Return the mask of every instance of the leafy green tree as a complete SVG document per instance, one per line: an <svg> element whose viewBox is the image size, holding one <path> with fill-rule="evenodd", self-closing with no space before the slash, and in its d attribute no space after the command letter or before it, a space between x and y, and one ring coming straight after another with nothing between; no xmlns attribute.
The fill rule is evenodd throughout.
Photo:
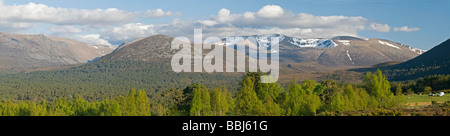
<svg viewBox="0 0 450 136"><path fill-rule="evenodd" d="M324 92L326 88L325 86L321 85L316 85L314 89L314 94L319 95L317 96L321 96Z"/></svg>
<svg viewBox="0 0 450 136"><path fill-rule="evenodd" d="M343 96L339 93L334 97L333 98L330 104L331 106L331 110L334 111L342 111L346 110L344 108Z"/></svg>
<svg viewBox="0 0 450 136"><path fill-rule="evenodd" d="M402 85L400 84L399 84L396 86L395 93L396 91L395 95L399 96L403 95Z"/></svg>
<svg viewBox="0 0 450 136"><path fill-rule="evenodd" d="M145 91L146 90L139 90L138 92L136 101L137 113L138 116L149 116L151 115L149 101L148 97Z"/></svg>
<svg viewBox="0 0 450 136"><path fill-rule="evenodd" d="M200 116L201 114L202 107L203 107L201 98L201 93L200 89L196 88L193 90L192 97L192 102L190 106L191 106L190 109L190 115L193 116Z"/></svg>
<svg viewBox="0 0 450 136"><path fill-rule="evenodd" d="M233 111L235 107L235 100L231 94L228 90L226 86L224 84L223 89L223 94L225 97L227 101L228 109L225 111L227 111L226 114L228 115L232 115L234 112Z"/></svg>
<svg viewBox="0 0 450 136"><path fill-rule="evenodd" d="M160 95L155 95L158 96L163 96L160 98L155 97L155 99L160 100L159 102L152 104L155 106L152 106L153 110L152 110L155 115L162 116L171 116L186 115L184 116L190 115L189 111L190 109L191 101L187 102L186 100L187 98L181 90L175 89L171 89L169 90L164 92ZM192 92L188 92L190 93L185 93L192 97ZM189 100L192 100L192 98L189 98Z"/></svg>
<svg viewBox="0 0 450 136"><path fill-rule="evenodd" d="M207 88L203 88L199 89L201 90L201 96L202 108L201 109L202 113L201 111L202 114L200 115L205 116L210 116L212 115L211 106L211 100L209 92Z"/></svg>
<svg viewBox="0 0 450 136"><path fill-rule="evenodd" d="M112 101L107 99L99 103L99 115L102 116L120 116L122 115L122 111L120 107L120 104L116 102L118 101Z"/></svg>
<svg viewBox="0 0 450 136"><path fill-rule="evenodd" d="M379 104L378 107L391 107L397 104L393 103L394 96L392 92L390 91L390 87L391 87L389 82L382 74L381 70L378 70L376 74L372 74L369 72L365 75L365 79L363 81L364 85L371 96L372 96L376 99L378 104Z"/></svg>
<svg viewBox="0 0 450 136"><path fill-rule="evenodd" d="M125 112L125 116L135 116L137 112L136 105L136 90L134 89L132 89L129 93L126 98Z"/></svg>
<svg viewBox="0 0 450 136"><path fill-rule="evenodd" d="M256 116L261 115L262 108L262 104L259 100L256 93L254 89L254 82L251 77L246 77L244 80L243 84L242 89L239 90L236 95L236 110L235 108L236 115L243 116Z"/></svg>
<svg viewBox="0 0 450 136"><path fill-rule="evenodd" d="M319 97L311 91L316 86L309 83L304 83L306 84L298 85L293 79L293 82L288 86L288 90L284 95L282 99L283 99L282 106L285 110L284 114L294 116L309 116L316 115L317 112L321 105L321 101ZM307 91L303 90L303 88L308 89L312 89Z"/></svg>
<svg viewBox="0 0 450 136"><path fill-rule="evenodd" d="M211 91L211 107L213 114L213 116L225 116L228 111L230 106L229 106L226 94L223 93L221 89L223 88L216 88Z"/></svg>
<svg viewBox="0 0 450 136"><path fill-rule="evenodd" d="M433 90L432 89L430 86L426 86L424 89L424 93L429 94L427 93L432 93Z"/></svg>
<svg viewBox="0 0 450 136"><path fill-rule="evenodd" d="M282 109L279 104L278 104L270 97L266 97L265 103L264 104L264 108L265 108L263 112L263 115L266 116L278 116L282 115L283 110Z"/></svg>
<svg viewBox="0 0 450 136"><path fill-rule="evenodd" d="M194 90L192 94L192 101L190 111L190 115L193 116L210 116L212 115L211 106L211 99L209 91L205 86L199 84L199 85L192 89Z"/></svg>
<svg viewBox="0 0 450 136"><path fill-rule="evenodd" d="M305 90L307 94L309 94L313 93L314 90L317 84L318 83L313 80L305 80L301 85L303 90Z"/></svg>

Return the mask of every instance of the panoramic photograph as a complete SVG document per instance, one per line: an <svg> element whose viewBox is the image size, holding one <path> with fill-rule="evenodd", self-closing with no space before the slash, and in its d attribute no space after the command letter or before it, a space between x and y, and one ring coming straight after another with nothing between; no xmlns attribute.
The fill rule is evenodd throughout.
<svg viewBox="0 0 450 136"><path fill-rule="evenodd" d="M382 116L377 119L395 116L450 116L450 12L450 1L446 0L248 0L209 0L188 1L178 0L126 0L97 1L87 0L0 0L0 116L22 119L26 116L43 116L48 119L65 119L59 116L70 116L79 119L94 117L103 120L135 116L145 116L147 121L156 120L169 123L171 130L182 132L203 131L207 133L256 131L261 132L282 127L283 121L307 119L321 119L325 116L344 120L356 115L360 119ZM99 116L114 116L107 119Z"/></svg>

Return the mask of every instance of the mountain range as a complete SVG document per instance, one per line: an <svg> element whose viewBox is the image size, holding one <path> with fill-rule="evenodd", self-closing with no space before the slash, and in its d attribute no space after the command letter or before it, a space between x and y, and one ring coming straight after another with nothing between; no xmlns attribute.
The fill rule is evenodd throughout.
<svg viewBox="0 0 450 136"><path fill-rule="evenodd" d="M111 53L115 48L111 46L101 45L90 45L74 40L51 36L46 36L41 34L35 35L15 34L5 33L1 32L0 35L0 70L15 72L27 71L39 68L61 66L73 64L85 63L98 57Z"/></svg>
<svg viewBox="0 0 450 136"><path fill-rule="evenodd" d="M342 36L330 38L297 38L279 34L266 34L262 35L240 36L228 37L212 43L216 45L230 47L235 43L245 43L251 49L259 46L268 47L272 37L278 37L280 41L279 48L281 73L286 75L298 73L319 73L337 69L343 69L359 67L365 67L388 62L401 62L409 60L423 54L425 50L418 49L413 47L387 40L381 39L372 39L347 36ZM110 46L98 45L89 45L73 40L50 36L40 35L22 35L16 34L0 33L0 61L1 65L0 70L21 71L43 67L61 66L81 63L85 63L92 60L102 62L130 61L152 63L160 66L164 66L170 69L170 58L179 50L172 50L170 47L173 38L168 36L160 35L139 38L133 41L123 44L116 48ZM256 38L257 45L249 45L248 38ZM204 50L203 55L209 52L211 50Z"/></svg>
<svg viewBox="0 0 450 136"><path fill-rule="evenodd" d="M230 72L225 73L215 72L211 73L201 72L186 72L176 73L172 71L170 62L172 56L180 50L171 49L172 37L161 35L147 36L125 44L115 49L107 46L98 46L97 48L103 47L108 49L111 53L104 55L92 62L86 63L89 59L95 58L95 56L77 61L62 61L55 64L66 64L86 61L81 65L61 69L12 74L0 74L0 95L10 98L16 98L18 94L29 95L28 90L38 90L47 95L61 94L63 96L72 97L78 94L86 94L94 99L98 96L110 94L124 94L131 88L138 88L152 90L157 92L172 89L182 89L192 83L200 83L212 88L225 84L231 90L237 90L238 84L244 73ZM369 67L376 64L382 63L386 64L395 61L399 62L412 59L397 67L415 66L428 65L434 67L438 66L443 67L440 63L447 62L448 56L442 57L443 52L448 51L448 41L427 52L388 40L376 39L368 39L345 36L328 39L301 39L285 36L279 45L280 51L280 77L279 81L282 85L288 81L292 81L293 75L298 82L307 79L315 79L323 81L316 77L332 75L334 70L341 68L345 70L349 68ZM19 38L9 39L10 42L17 41L32 43L36 39L47 42L41 43L58 43L64 47L72 47L66 42L73 40L57 41L55 37L40 35L31 35L30 37L18 35L26 38ZM98 51L95 46L84 44L77 44L71 46L84 47L90 50ZM39 44L27 44L25 50L34 46L44 46ZM433 56L436 58L422 59L422 56ZM344 76L351 75L350 71L345 71ZM56 45L49 45L41 49L47 49ZM210 52L203 49L203 56ZM256 47L261 45L248 45L248 47ZM17 91L17 93L7 93L11 91ZM61 90L55 93L51 90ZM1 46L12 45L10 44L2 44ZM246 59L252 58L246 55ZM437 61L431 61L438 57ZM367 71L356 71L362 73ZM191 47L196 45L191 43ZM76 51L85 51L81 49ZM31 61L35 63L40 61Z"/></svg>
<svg viewBox="0 0 450 136"><path fill-rule="evenodd" d="M225 38L219 41L213 42L214 44L228 46L232 46L236 44L250 43L248 39L252 38L256 39L256 45L248 45L249 48L255 48L259 46L272 48L268 45L273 37L278 37L280 42L279 46L280 60L281 63L302 63L318 65L328 67L346 67L365 66L369 66L381 63L394 61L399 62L409 60L418 56L426 51L402 44L387 40L381 39L374 39L360 38L348 36L341 36L328 39L322 38L296 38L278 34L268 34L266 35L238 36Z"/></svg>

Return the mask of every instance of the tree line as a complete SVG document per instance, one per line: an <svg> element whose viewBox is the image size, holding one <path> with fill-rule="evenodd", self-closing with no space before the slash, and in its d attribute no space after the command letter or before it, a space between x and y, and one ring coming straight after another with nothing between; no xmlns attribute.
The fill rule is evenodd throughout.
<svg viewBox="0 0 450 136"><path fill-rule="evenodd" d="M412 93L418 94L422 94L435 93L439 91L446 92L450 92L450 75L432 75L424 77L415 80L409 81L400 82L396 82L390 83L394 86L395 92L397 92L405 94L414 94Z"/></svg>
<svg viewBox="0 0 450 136"><path fill-rule="evenodd" d="M209 91L205 88L201 86L197 86L193 92L192 102L190 106L189 112L191 116L201 116L214 115L210 113L217 113L217 103L223 103L224 107L218 111L226 111L227 115L244 116L312 116L320 114L324 115L330 112L337 112L361 110L382 109L387 109L402 106L403 98L401 94L395 96L391 89L390 83L385 78L379 70L377 73L367 73L362 84L347 84L343 83L339 84L332 80L324 81L320 84L312 80L307 80L298 85L294 79L286 89L286 90L277 83L272 83L264 84L260 83L261 73L250 73L244 76L241 82L241 86L234 98L228 97L224 97L221 99L211 99L210 97L215 91Z"/></svg>
<svg viewBox="0 0 450 136"><path fill-rule="evenodd" d="M0 103L0 116L150 116L151 114L148 96L144 90L138 90L132 89L127 96L122 96L111 99L107 99L99 102L89 102L81 97L77 97L73 100L67 99L59 99L50 103L44 100L37 103L30 101L23 101L15 103L11 101L4 101Z"/></svg>

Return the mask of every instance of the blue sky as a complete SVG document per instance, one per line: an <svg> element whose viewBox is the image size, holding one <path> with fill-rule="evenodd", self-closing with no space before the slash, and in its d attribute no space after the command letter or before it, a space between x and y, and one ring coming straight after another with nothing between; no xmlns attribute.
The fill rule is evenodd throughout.
<svg viewBox="0 0 450 136"><path fill-rule="evenodd" d="M9 11L24 12L24 13L11 14L3 10L0 14L0 26L0 31L15 33L41 33L75 39L90 43L100 44L104 43L117 44L134 39L138 37L147 36L160 33L175 36L188 35L193 32L193 28L202 28L206 35L213 36L229 36L243 34L268 33L281 33L297 37L330 37L340 35L350 35L371 38L378 38L391 40L424 49L429 49L450 37L450 2L446 0L306 0L220 0L197 0L193 1L179 0L128 0L124 1L104 0L63 0L59 1L51 0L3 0L2 9ZM79 21L61 18L65 13L82 18L88 16L103 15L107 16L100 18L85 18ZM40 16L35 14L49 14L42 19L37 19L29 16ZM281 8L281 13L270 16L265 13L279 12ZM35 12L39 7L46 12ZM112 10L105 11L109 8L114 8L119 11ZM304 23L304 19L312 21ZM251 14L252 19L246 18ZM97 9L105 10L96 12Z"/></svg>

